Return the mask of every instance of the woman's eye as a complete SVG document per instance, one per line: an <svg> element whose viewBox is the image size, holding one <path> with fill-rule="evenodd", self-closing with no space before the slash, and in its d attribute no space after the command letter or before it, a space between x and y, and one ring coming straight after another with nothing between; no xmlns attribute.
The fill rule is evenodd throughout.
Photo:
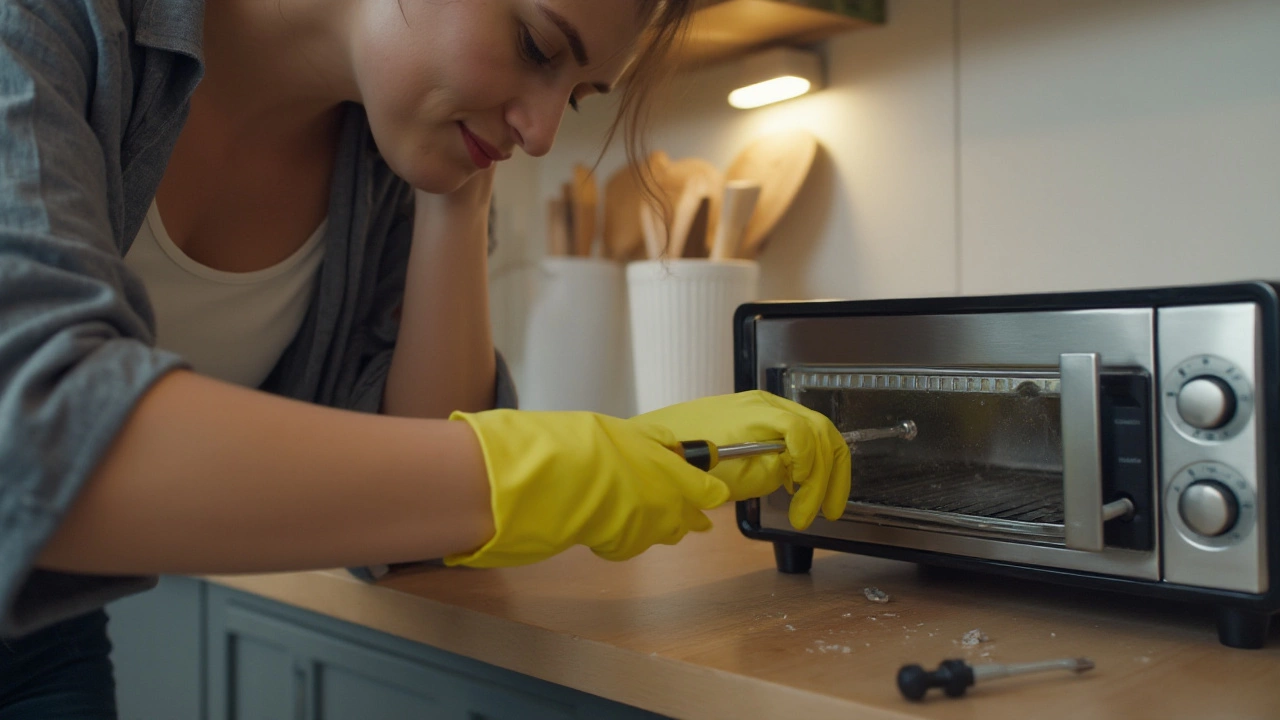
<svg viewBox="0 0 1280 720"><path fill-rule="evenodd" d="M527 26L522 26L520 32L522 48L526 57L537 65L542 66L550 65L550 58L543 52L534 39Z"/></svg>

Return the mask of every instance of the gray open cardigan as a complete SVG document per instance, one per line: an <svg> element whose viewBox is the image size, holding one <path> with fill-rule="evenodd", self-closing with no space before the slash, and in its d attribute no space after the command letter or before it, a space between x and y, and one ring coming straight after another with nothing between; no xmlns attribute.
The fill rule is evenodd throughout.
<svg viewBox="0 0 1280 720"><path fill-rule="evenodd" d="M33 562L142 395L165 373L187 365L180 356L155 348L155 323L145 288L121 261L142 223L186 116L190 94L202 76L203 0L0 0L0 637L21 634L95 608L111 600L153 586L155 578L91 576L33 569ZM412 224L412 190L389 170L374 146L362 107L351 105L347 111L331 189L325 256L314 296L300 330L262 388L273 393L325 405L377 413L396 337ZM515 406L514 388L499 357L498 405Z"/></svg>

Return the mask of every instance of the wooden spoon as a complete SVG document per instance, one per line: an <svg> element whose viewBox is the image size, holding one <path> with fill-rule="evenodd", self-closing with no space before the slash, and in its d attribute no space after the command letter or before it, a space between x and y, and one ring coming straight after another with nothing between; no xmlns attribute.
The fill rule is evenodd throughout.
<svg viewBox="0 0 1280 720"><path fill-rule="evenodd" d="M758 182L746 180L734 180L726 183L724 191L721 215L710 251L710 258L714 260L732 259L738 256L743 234L757 204L761 187Z"/></svg>
<svg viewBox="0 0 1280 720"><path fill-rule="evenodd" d="M633 165L627 164L610 176L604 185L603 202L603 244L605 257L621 260L629 259L643 242L643 232L640 225L639 212L642 199L640 187L635 175L636 169Z"/></svg>
<svg viewBox="0 0 1280 720"><path fill-rule="evenodd" d="M572 222L573 254L583 257L590 256L595 235L598 194L594 175L589 168L581 164L575 164L573 171L572 192L573 199Z"/></svg>
<svg viewBox="0 0 1280 720"><path fill-rule="evenodd" d="M547 214L547 253L551 256L564 256L569 254L569 239L566 207L563 198L554 198L548 201Z"/></svg>
<svg viewBox="0 0 1280 720"><path fill-rule="evenodd" d="M684 183L679 197L676 202L670 229L670 257L679 258L684 256L686 244L690 243L689 235L700 210L709 200L710 190L708 178L698 172L690 175ZM705 246L705 237L692 241L694 245Z"/></svg>
<svg viewBox="0 0 1280 720"><path fill-rule="evenodd" d="M667 243L666 232L666 225L662 222L659 209L648 202L642 202L638 210L638 220L641 227L647 257L651 260L659 259L666 248Z"/></svg>
<svg viewBox="0 0 1280 720"><path fill-rule="evenodd" d="M816 154L818 143L816 137L804 130L791 130L764 136L752 142L737 155L725 174L726 182L742 180L754 181L761 186L755 209L744 231L738 256L753 259L758 253L764 241L795 198L809 172Z"/></svg>
<svg viewBox="0 0 1280 720"><path fill-rule="evenodd" d="M575 254L574 232L575 208L576 203L574 190L572 182L561 183L560 204L564 217L566 244L565 255L571 255Z"/></svg>
<svg viewBox="0 0 1280 720"><path fill-rule="evenodd" d="M671 257L681 257L680 252L688 245L703 247L708 245L707 238L714 236L720 213L721 194L725 177L712 163L700 158L688 157L666 163L660 182L672 208L670 235L673 245ZM692 227L698 209L693 197L685 197L691 194L706 201L708 207L705 236L689 242L688 233ZM679 206L683 198L687 205L685 215L681 216Z"/></svg>

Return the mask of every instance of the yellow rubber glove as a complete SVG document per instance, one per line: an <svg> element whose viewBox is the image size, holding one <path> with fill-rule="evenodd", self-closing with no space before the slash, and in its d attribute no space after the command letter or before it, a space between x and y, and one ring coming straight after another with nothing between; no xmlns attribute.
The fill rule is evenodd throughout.
<svg viewBox="0 0 1280 720"><path fill-rule="evenodd" d="M826 416L799 404L764 391L754 390L734 394L709 397L677 404L636 416L633 421L664 426L681 440L706 440L718 445L785 440L787 449L781 453L723 460L710 473L728 483L733 500L763 497L784 486L793 496L788 513L791 524L798 529L806 529L821 511L827 519L834 521L842 515L848 499L851 481L850 453L838 430Z"/></svg>
<svg viewBox="0 0 1280 720"><path fill-rule="evenodd" d="M604 559L625 560L656 544L675 544L689 531L710 530L711 522L702 511L728 502L729 490L724 482L692 466L670 448L678 447L678 439L663 427L587 412L540 412L493 410L477 413L452 413L451 420L468 422L481 442L490 484L495 536L477 551L446 557L445 564L478 567L496 567L526 564L549 557L577 544L586 545Z"/></svg>

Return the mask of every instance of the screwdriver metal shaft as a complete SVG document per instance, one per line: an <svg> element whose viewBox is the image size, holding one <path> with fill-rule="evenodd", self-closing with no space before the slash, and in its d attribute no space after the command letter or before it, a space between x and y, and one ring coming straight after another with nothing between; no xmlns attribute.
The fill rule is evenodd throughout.
<svg viewBox="0 0 1280 720"><path fill-rule="evenodd" d="M846 443L851 445L860 442L892 438L900 438L906 440L913 440L917 434L916 424L910 419L889 427L854 430L842 433L842 437Z"/></svg>
<svg viewBox="0 0 1280 720"><path fill-rule="evenodd" d="M696 440L681 442L681 452L687 461L704 470L709 470L717 465L721 460L779 452L786 449L786 442L759 442L741 443L717 446L707 441ZM849 431L841 434L846 444L852 445L861 442L893 438L909 440L916 438L917 430L914 421L908 420L892 426Z"/></svg>
<svg viewBox="0 0 1280 720"><path fill-rule="evenodd" d="M1011 664L1004 664L994 663L977 665L973 667L974 679L975 683L986 680L1061 669L1077 672L1089 670L1095 668L1094 661L1083 657Z"/></svg>
<svg viewBox="0 0 1280 720"><path fill-rule="evenodd" d="M930 687L940 687L949 697L961 697L968 687L981 681L1052 670L1069 670L1078 673L1095 668L1094 661L1082 657L1013 664L1001 664L993 663L971 666L959 659L943 660L936 671L928 671L916 663L901 667L896 678L900 692L907 698L913 700L922 700Z"/></svg>

